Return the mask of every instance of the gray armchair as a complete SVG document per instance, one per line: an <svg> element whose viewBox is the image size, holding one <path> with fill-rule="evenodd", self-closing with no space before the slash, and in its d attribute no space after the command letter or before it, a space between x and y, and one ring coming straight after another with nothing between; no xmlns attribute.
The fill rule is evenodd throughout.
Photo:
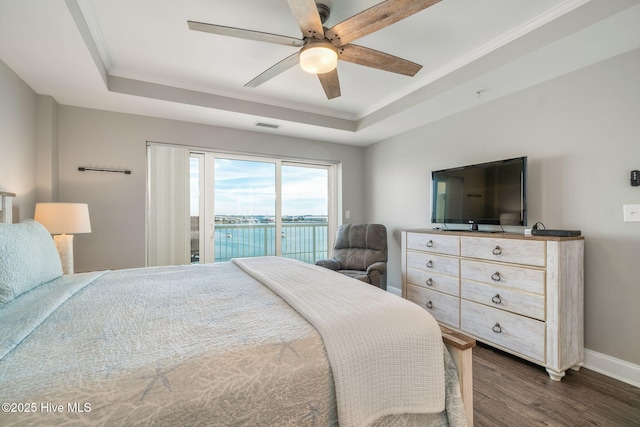
<svg viewBox="0 0 640 427"><path fill-rule="evenodd" d="M316 265L328 268L386 290L386 264L388 255L386 226L379 224L344 224L339 227L336 236L336 240L332 259L321 260L317 261Z"/></svg>

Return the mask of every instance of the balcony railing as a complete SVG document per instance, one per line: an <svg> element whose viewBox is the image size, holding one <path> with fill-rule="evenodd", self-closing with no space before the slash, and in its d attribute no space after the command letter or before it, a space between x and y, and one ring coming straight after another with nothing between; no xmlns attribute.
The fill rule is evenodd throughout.
<svg viewBox="0 0 640 427"><path fill-rule="evenodd" d="M275 224L267 223L258 223L256 224L216 224L214 236L215 252L214 262L228 261L233 258L276 255L275 244ZM328 258L328 226L326 222L294 222L282 224L282 256L313 264L316 260ZM198 256L192 253L192 261L197 262Z"/></svg>

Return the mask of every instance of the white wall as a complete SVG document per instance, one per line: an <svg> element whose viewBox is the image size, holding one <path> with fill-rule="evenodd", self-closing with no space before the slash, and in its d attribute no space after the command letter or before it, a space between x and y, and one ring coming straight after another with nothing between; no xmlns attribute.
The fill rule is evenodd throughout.
<svg viewBox="0 0 640 427"><path fill-rule="evenodd" d="M365 151L365 197L368 221L385 223L391 233L389 286L400 287L400 232L403 228L430 227L430 171L438 169L526 155L529 161L528 188L529 226L540 220L550 229L580 229L585 237L585 345L588 349L640 365L640 311L637 306L640 299L640 223L623 223L622 204L640 203L640 187L630 187L629 172L640 167L640 51L636 50L531 88L368 147Z"/></svg>
<svg viewBox="0 0 640 427"><path fill-rule="evenodd" d="M19 222L27 218L32 218L36 199L36 165L37 105L38 95L15 74L5 63L0 60L0 190L15 193L16 197L13 203L13 222Z"/></svg>
<svg viewBox="0 0 640 427"><path fill-rule="evenodd" d="M75 235L75 271L83 271L145 266L146 141L150 141L218 149L230 151L342 162L342 209L351 211L351 223L363 220L363 148L280 136L272 134L243 131L169 120L64 106L59 106L59 200L66 202L83 202L89 205L93 233ZM96 166L131 169L132 175L78 171L78 166Z"/></svg>

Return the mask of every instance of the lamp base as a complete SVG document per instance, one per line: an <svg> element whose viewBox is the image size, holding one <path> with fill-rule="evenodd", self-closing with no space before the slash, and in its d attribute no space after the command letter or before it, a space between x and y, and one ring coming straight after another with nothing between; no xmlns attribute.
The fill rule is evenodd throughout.
<svg viewBox="0 0 640 427"><path fill-rule="evenodd" d="M60 235L54 235L54 241L60 257L62 266L63 274L74 274L73 243L73 234L62 234Z"/></svg>

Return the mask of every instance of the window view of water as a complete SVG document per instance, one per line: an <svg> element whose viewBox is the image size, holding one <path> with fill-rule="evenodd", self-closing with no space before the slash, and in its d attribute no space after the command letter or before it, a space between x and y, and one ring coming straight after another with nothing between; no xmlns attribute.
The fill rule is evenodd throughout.
<svg viewBox="0 0 640 427"><path fill-rule="evenodd" d="M272 218L262 218L233 216L231 217L216 217L216 222L214 234L215 256L214 262L228 261L233 258L276 255L276 241L275 224ZM328 237L328 225L326 217L316 216L282 218L282 232L280 236L282 248L282 256L314 264L318 259L327 259ZM192 262L199 263L198 243L197 238L192 243ZM192 217L192 223L197 224L198 217Z"/></svg>
<svg viewBox="0 0 640 427"><path fill-rule="evenodd" d="M276 254L276 245L275 224L267 222L237 224L227 223L216 223L214 239L215 248L215 262L227 261L235 257L267 256ZM327 257L327 236L328 232L326 218L315 218L311 219L301 219L294 221L282 221L282 232L279 237L282 243L282 256L292 258L311 263Z"/></svg>
<svg viewBox="0 0 640 427"><path fill-rule="evenodd" d="M271 256L279 255L311 263L328 256L328 168L308 165L281 165L281 189L276 190L276 179L277 169L273 161L261 161L215 157L214 194L200 194L200 184L205 177L201 174L201 159L196 156L191 158L191 262L200 263L199 242L200 235L198 228L201 197L213 197L215 224L213 235L213 262L228 261L235 257ZM276 237L276 202L279 198L281 205L281 233ZM205 247L206 258L210 260L209 245ZM277 253L277 240L281 242L281 252ZM207 245L212 243L207 237ZM205 217L212 218L206 212Z"/></svg>

